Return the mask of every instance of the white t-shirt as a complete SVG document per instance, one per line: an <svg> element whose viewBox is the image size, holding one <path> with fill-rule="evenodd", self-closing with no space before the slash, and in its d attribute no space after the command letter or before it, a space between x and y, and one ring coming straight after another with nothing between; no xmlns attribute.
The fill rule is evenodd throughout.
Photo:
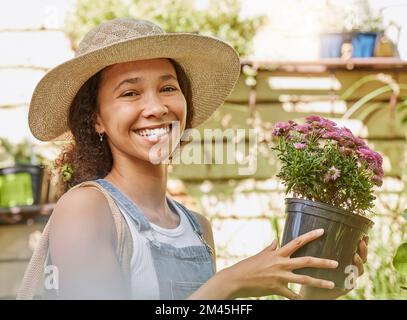
<svg viewBox="0 0 407 320"><path fill-rule="evenodd" d="M121 208L120 209L128 224L133 240L133 253L131 259L131 282L132 298L140 300L147 299L152 300L156 300L160 299L158 282L151 253L147 243L149 240L143 235L144 231L140 233L134 220ZM180 217L180 223L175 229L169 229L163 228L150 222L156 240L160 242L169 244L178 247L194 246L203 244L194 231L191 224L183 211L179 209L175 203L170 200L173 206Z"/></svg>

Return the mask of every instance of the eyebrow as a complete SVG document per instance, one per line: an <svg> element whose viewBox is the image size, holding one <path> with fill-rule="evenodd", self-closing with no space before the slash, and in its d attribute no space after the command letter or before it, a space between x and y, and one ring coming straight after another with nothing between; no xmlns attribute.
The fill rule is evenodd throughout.
<svg viewBox="0 0 407 320"><path fill-rule="evenodd" d="M129 78L122 81L118 84L114 90L114 92L118 90L122 85L126 83L135 84L138 82L142 81L144 79L141 77L132 77L134 78ZM170 79L178 81L177 80L177 79L174 75L170 74L166 74L159 77L159 79L163 81L172 80Z"/></svg>

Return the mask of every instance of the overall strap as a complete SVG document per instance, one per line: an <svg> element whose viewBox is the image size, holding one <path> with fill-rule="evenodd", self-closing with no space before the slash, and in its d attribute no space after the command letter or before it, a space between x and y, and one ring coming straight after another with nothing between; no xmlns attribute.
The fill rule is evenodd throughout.
<svg viewBox="0 0 407 320"><path fill-rule="evenodd" d="M170 199L179 209L183 211L190 222L193 228L194 232L196 232L199 237L208 249L210 253L214 258L216 252L210 243L212 243L212 236L210 227L205 227L204 217L203 216L188 209L183 205L173 199Z"/></svg>
<svg viewBox="0 0 407 320"><path fill-rule="evenodd" d="M199 234L202 235L202 229L198 220L196 216L189 210L183 205L175 200L169 197L167 198L169 199L171 204L175 205L177 207L184 213L191 224L193 228L194 231Z"/></svg>
<svg viewBox="0 0 407 320"><path fill-rule="evenodd" d="M116 187L108 181L104 179L98 179L94 181L108 191L111 197L116 201L117 205L121 206L132 218L135 222L139 230L139 231L143 231L147 230L151 228L150 224L145 216L141 212L138 208L137 205Z"/></svg>

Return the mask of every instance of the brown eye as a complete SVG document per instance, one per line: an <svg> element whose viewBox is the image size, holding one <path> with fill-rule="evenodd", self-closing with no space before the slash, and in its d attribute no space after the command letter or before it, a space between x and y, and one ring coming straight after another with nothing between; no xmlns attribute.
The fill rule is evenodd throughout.
<svg viewBox="0 0 407 320"><path fill-rule="evenodd" d="M124 93L123 92L122 96L131 97L138 95L138 93L133 91L129 91Z"/></svg>
<svg viewBox="0 0 407 320"><path fill-rule="evenodd" d="M172 86L167 86L163 88L162 91L167 92L172 92L177 90L178 89Z"/></svg>

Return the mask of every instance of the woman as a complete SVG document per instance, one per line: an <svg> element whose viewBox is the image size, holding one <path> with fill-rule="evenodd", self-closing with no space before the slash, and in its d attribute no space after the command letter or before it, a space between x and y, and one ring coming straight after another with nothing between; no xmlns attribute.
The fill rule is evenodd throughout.
<svg viewBox="0 0 407 320"><path fill-rule="evenodd" d="M74 173L68 183L69 187L76 186L61 197L53 212L49 228L49 260L58 270L58 298L213 299L225 299L276 294L292 299L307 298L335 298L343 293L332 289L335 285L329 281L298 275L291 271L304 267L321 268L336 268L337 262L313 257L290 258L291 254L307 243L321 236L324 230L317 230L303 235L278 250L276 240L261 252L215 274L215 258L212 232L208 220L184 207L166 195L167 165L164 160L172 155L186 129L193 128L206 120L230 93L239 75L240 63L236 53L229 45L215 38L189 34L167 34L151 22L132 19L115 19L101 24L86 35L79 47L75 58L53 69L41 80L34 93L30 107L29 120L32 133L40 140L53 140L71 131L75 142L60 156L59 165L71 164ZM114 200L127 224L132 244L131 260L128 281L115 249L118 241L111 207L101 191L105 190ZM355 263L362 272L367 253L366 243L361 241L359 253L355 255ZM287 283L299 283L306 287L298 294L288 289ZM100 190L83 186L79 183L93 179Z"/></svg>

